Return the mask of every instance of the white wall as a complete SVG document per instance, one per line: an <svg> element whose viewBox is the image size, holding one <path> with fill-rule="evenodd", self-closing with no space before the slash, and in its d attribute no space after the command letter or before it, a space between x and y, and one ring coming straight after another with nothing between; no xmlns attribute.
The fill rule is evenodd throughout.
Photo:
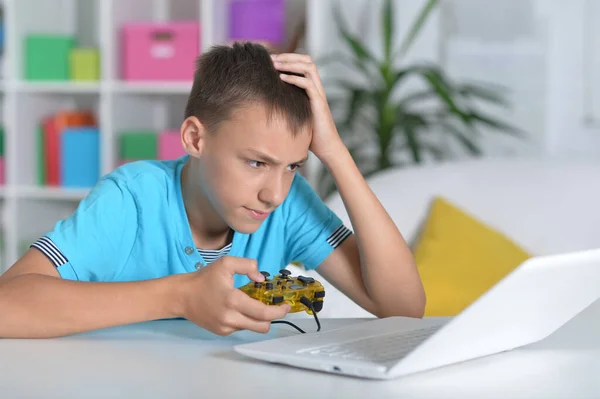
<svg viewBox="0 0 600 399"><path fill-rule="evenodd" d="M533 140L527 146L518 148L516 153L527 153L563 157L600 157L600 23L600 1L576 0L567 2L556 0L504 0L500 2L489 0L451 0L455 25L450 30L448 67L453 71L461 71L463 75L485 77L508 85L513 93L510 97L514 104L513 110L505 114L529 132ZM471 37L472 52L457 63L460 54L461 46L452 40L457 36ZM498 146L487 150L495 153L503 150Z"/></svg>
<svg viewBox="0 0 600 399"><path fill-rule="evenodd" d="M512 105L511 109L493 111L493 115L515 124L525 130L528 135L527 141L520 141L486 131L483 147L488 155L586 156L600 158L600 22L600 2L593 0L573 0L567 2L560 0L444 0L440 13L431 19L409 58L439 61L453 78L482 80L502 84L509 89L507 96ZM309 0L309 51L314 54L327 54L339 46L330 11L332 0ZM354 30L376 52L379 48L380 25L378 21L381 0L343 0L344 12ZM401 27L400 36L409 25L425 0L394 0L400 12L396 16L397 26ZM336 71L330 71L330 75L336 75Z"/></svg>
<svg viewBox="0 0 600 399"><path fill-rule="evenodd" d="M545 99L547 95L547 42L544 30L546 18L538 3L532 0L505 0L501 2L485 0L453 0L444 2L444 65L451 76L461 80L480 80L502 85L507 89L505 97L511 104L510 108L487 107L486 111L504 121L509 121L526 132L528 140L516 140L506 135L500 134L492 129L480 129L486 134L483 146L485 153L489 155L539 155L544 153L546 128L545 123Z"/></svg>
<svg viewBox="0 0 600 399"><path fill-rule="evenodd" d="M549 93L547 100L547 121L548 129L547 152L555 156L586 157L600 159L600 1L572 0L567 3L556 2L550 13L550 18L552 27L549 40L551 44L548 59L549 73L548 77Z"/></svg>

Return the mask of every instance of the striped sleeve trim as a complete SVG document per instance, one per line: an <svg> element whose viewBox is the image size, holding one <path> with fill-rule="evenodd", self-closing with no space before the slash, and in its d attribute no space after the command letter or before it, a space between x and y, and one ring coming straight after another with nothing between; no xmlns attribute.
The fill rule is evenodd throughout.
<svg viewBox="0 0 600 399"><path fill-rule="evenodd" d="M42 237L29 246L35 248L39 250L47 257L48 257L55 267L59 268L58 267L67 263L68 261L64 255L51 239L46 236Z"/></svg>
<svg viewBox="0 0 600 399"><path fill-rule="evenodd" d="M344 225L340 225L327 239L327 243L333 247L334 249L338 247L346 238L352 234L352 231L349 229Z"/></svg>

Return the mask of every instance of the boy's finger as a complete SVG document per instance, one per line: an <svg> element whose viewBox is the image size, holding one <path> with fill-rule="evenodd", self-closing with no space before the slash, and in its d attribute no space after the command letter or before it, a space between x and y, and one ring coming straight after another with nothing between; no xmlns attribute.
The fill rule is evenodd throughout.
<svg viewBox="0 0 600 399"><path fill-rule="evenodd" d="M274 64L275 68L280 71L292 72L300 74L307 76L311 74L310 64L299 62L297 61L293 62L289 62L275 61Z"/></svg>
<svg viewBox="0 0 600 399"><path fill-rule="evenodd" d="M221 258L227 270L232 274L239 274L246 275L254 281L260 282L264 281L264 276L259 272L258 268L257 261L253 259L238 257L229 256Z"/></svg>
<svg viewBox="0 0 600 399"><path fill-rule="evenodd" d="M288 72L300 74L310 79L321 96L325 97L324 89L322 87L321 81L315 65L306 63L298 62L287 62L277 60L273 62L276 69L282 72ZM299 84L298 86L305 88Z"/></svg>
<svg viewBox="0 0 600 399"><path fill-rule="evenodd" d="M288 83L293 84L297 86L306 90L308 90L312 88L310 84L310 80L306 78L297 76L284 74L280 74L280 78L284 81Z"/></svg>
<svg viewBox="0 0 600 399"><path fill-rule="evenodd" d="M312 60L310 56L302 54L292 53L283 53L279 54L276 54L272 55L272 59L276 61L289 62L293 62L293 61L305 63L312 63Z"/></svg>
<svg viewBox="0 0 600 399"><path fill-rule="evenodd" d="M237 310L244 315L252 319L259 321L270 321L282 318L289 312L290 308L289 304L279 305L267 305L255 299L240 291L240 293L246 298L241 298L237 303Z"/></svg>
<svg viewBox="0 0 600 399"><path fill-rule="evenodd" d="M253 319L244 315L240 313L235 319L232 326L237 330L248 330L260 333L265 333L269 332L271 326L270 321L261 321Z"/></svg>

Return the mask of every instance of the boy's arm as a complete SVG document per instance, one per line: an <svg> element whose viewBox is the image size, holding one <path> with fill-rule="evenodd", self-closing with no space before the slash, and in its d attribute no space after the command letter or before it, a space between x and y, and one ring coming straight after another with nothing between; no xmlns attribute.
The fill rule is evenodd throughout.
<svg viewBox="0 0 600 399"><path fill-rule="evenodd" d="M223 257L200 271L135 282L84 282L62 279L50 260L36 249L31 249L0 278L0 338L52 338L116 326L159 319L183 317L208 330L219 335L227 335L235 331L244 329L265 333L269 331L272 320L283 318L289 310L289 306L268 306L252 298L233 286L234 274L244 274L256 281L263 281L264 277L259 273L256 261L242 258Z"/></svg>
<svg viewBox="0 0 600 399"><path fill-rule="evenodd" d="M0 278L0 338L40 338L61 336L119 325L163 318L176 317L178 303L174 288L174 279L166 278L139 282L111 283L81 282L62 279L55 267L46 256L36 249L32 248L4 274Z"/></svg>
<svg viewBox="0 0 600 399"><path fill-rule="evenodd" d="M351 221L355 234L347 238L318 268L319 273L367 310L380 317L397 315L416 317L423 317L425 302L425 295L421 280L411 252L396 226L367 184L349 155L340 150L338 158L326 164L333 176Z"/></svg>
<svg viewBox="0 0 600 399"><path fill-rule="evenodd" d="M410 250L395 224L369 187L337 132L316 67L309 56L297 54L280 54L273 56L274 66L282 72L293 72L304 76L281 74L282 80L305 89L310 99L313 116L313 136L310 148L332 174L351 221L355 234L347 239L320 265L318 271L329 281L365 309L380 317L396 315L423 317L425 305L425 294L419 274Z"/></svg>

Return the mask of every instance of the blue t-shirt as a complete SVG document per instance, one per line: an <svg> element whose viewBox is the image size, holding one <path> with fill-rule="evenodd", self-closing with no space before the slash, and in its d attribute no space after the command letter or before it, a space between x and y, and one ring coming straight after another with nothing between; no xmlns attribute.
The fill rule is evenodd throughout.
<svg viewBox="0 0 600 399"><path fill-rule="evenodd" d="M303 176L296 173L287 199L271 213L258 230L251 234L234 233L231 243L219 250L207 251L195 246L183 201L181 189L181 172L188 155L175 160L163 161L139 161L126 164L103 176L70 217L56 223L53 229L31 245L44 253L53 263L63 278L72 280L109 282L136 281L195 271L224 255L257 259L259 270L268 272L273 276L292 261L299 261L308 269L316 269L321 263L351 232L321 200ZM235 286L239 287L249 282L248 276L236 275Z"/></svg>

